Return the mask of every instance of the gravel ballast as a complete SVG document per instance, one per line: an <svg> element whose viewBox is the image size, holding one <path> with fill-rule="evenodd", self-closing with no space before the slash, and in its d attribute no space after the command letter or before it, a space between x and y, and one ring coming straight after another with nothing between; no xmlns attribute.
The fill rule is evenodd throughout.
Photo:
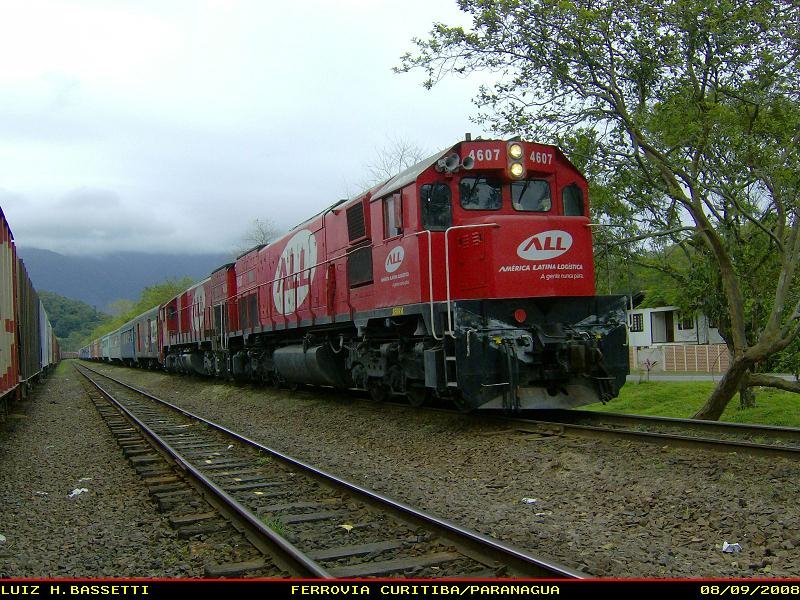
<svg viewBox="0 0 800 600"><path fill-rule="evenodd" d="M438 516L598 577L796 577L800 572L800 509L797 504L800 469L796 461L630 443L527 434L473 417L374 404L362 396L319 390L286 391L100 365L93 366L274 448ZM112 488L125 488L124 477L136 478L114 447L89 401L75 391L76 374L71 369L52 379L5 439L0 456L0 478L14 482L3 489L1 533L10 539L0 547L0 572L14 576L191 576L195 573L153 563L135 553L147 547L149 555L179 556L167 526L153 521L151 504L143 491L127 499L112 495ZM88 493L71 500L65 497L81 477L98 475ZM741 544L742 552L731 554L721 552L724 541ZM109 551L93 563L98 538ZM14 562L21 547L26 558ZM92 500L91 506L81 507L82 498ZM9 506L23 513L13 518Z"/></svg>
<svg viewBox="0 0 800 600"><path fill-rule="evenodd" d="M796 461L614 441L603 441L527 434L469 416L416 410L408 407L374 404L362 396L310 389L295 392L106 366L106 371L283 452L426 511L599 577L790 577L800 575L800 508L797 504L800 467ZM722 553L725 541L742 545L740 554Z"/></svg>
<svg viewBox="0 0 800 600"><path fill-rule="evenodd" d="M0 429L0 531L6 540L0 544L0 577L203 577L205 563L203 542L177 539L176 533L159 513L138 476L126 460L94 406L88 398L71 364L61 364L55 373L34 391L29 399L13 406L10 418ZM71 496L75 490L86 490Z"/></svg>

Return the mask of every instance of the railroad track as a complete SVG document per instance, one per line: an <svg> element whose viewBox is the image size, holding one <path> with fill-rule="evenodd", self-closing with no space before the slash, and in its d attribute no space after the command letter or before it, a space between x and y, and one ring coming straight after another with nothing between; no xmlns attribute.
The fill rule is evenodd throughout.
<svg viewBox="0 0 800 600"><path fill-rule="evenodd" d="M800 458L800 429L788 427L757 425L661 417L632 415L575 410L543 410L526 412L514 417L493 416L520 426L523 431L544 434L561 434L595 438L600 437L637 440L656 444L683 447L698 447L723 451L786 457L796 459Z"/></svg>
<svg viewBox="0 0 800 600"><path fill-rule="evenodd" d="M295 577L375 577L458 578L505 577L542 578L581 578L587 575L529 554L340 479L190 413L123 382L83 366L76 368L158 448L159 457L136 441L140 462L167 456L202 493L239 530L280 569ZM164 501L180 504L184 491L164 489ZM197 508L189 508L186 520L198 518ZM130 424L116 425L133 437ZM96 379L97 374L103 378L102 385Z"/></svg>

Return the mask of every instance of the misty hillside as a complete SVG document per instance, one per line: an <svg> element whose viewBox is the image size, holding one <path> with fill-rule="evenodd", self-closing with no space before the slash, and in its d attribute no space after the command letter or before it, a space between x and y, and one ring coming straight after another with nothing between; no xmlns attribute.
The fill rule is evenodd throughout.
<svg viewBox="0 0 800 600"><path fill-rule="evenodd" d="M227 254L182 255L123 252L98 257L84 256L69 256L42 249L19 247L17 252L24 262L35 287L39 290L51 291L66 297L82 301L102 311L107 311L109 304L120 299L136 300L144 287L150 286L170 278L190 277L196 281L208 275L216 268L230 261L231 256Z"/></svg>

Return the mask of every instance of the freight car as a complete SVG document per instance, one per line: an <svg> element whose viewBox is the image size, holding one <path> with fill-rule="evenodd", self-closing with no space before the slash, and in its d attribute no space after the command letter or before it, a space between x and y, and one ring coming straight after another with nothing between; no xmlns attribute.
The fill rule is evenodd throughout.
<svg viewBox="0 0 800 600"><path fill-rule="evenodd" d="M158 308L156 323L160 365L169 370L290 385L307 384L367 390L375 400L404 395L413 406L435 398L466 410L570 407L615 398L628 372L624 297L595 295L587 183L581 174L555 146L527 142L466 139L356 197L336 203L269 245L255 247Z"/></svg>
<svg viewBox="0 0 800 600"><path fill-rule="evenodd" d="M5 414L11 401L25 395L33 383L52 369L59 362L59 346L43 305L27 273L24 263L18 258L12 232L4 214L0 208L0 417Z"/></svg>

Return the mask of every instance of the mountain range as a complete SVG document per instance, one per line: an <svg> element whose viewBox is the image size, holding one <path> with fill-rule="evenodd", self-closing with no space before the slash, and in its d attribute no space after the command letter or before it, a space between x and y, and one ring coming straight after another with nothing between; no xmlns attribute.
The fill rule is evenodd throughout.
<svg viewBox="0 0 800 600"><path fill-rule="evenodd" d="M167 280L189 277L196 281L205 277L218 267L232 260L231 254L207 254L189 255L122 252L99 256L71 256L33 247L18 247L18 254L23 261L36 289L54 292L65 297L83 301L101 311L107 312L111 303L121 299L136 300L144 288Z"/></svg>

